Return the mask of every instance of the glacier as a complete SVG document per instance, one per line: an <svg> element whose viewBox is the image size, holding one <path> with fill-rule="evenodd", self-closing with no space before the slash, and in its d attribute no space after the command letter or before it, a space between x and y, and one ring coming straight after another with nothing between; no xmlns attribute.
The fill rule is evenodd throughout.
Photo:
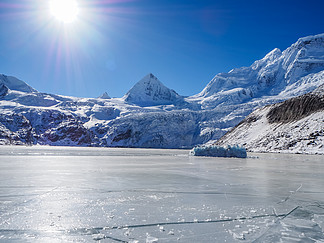
<svg viewBox="0 0 324 243"><path fill-rule="evenodd" d="M36 90L21 80L0 74L0 144L30 144L70 146L134 147L153 148L190 148L211 141L217 140L238 124L253 111L258 108L283 101L312 91L324 83L324 34L301 38L295 43L283 51L275 49L260 60L255 61L250 67L236 68L227 73L217 74L200 93L189 97L183 96L165 86L157 77L150 73L138 82L121 98L111 98L107 93L97 98L82 98L43 93Z"/></svg>

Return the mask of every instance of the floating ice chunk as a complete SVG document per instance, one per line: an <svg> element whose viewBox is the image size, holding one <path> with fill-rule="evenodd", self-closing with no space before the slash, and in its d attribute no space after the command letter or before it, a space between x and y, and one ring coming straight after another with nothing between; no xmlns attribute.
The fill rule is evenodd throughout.
<svg viewBox="0 0 324 243"><path fill-rule="evenodd" d="M245 148L237 145L230 146L230 145L224 147L220 146L212 145L201 145L203 146L198 146L192 149L189 154L195 156L201 156L220 157L230 157L245 158L247 157L247 153Z"/></svg>

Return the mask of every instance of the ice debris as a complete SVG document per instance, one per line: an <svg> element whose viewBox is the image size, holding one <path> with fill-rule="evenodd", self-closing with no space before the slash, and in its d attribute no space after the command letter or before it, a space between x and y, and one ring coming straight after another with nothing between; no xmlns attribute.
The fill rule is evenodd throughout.
<svg viewBox="0 0 324 243"><path fill-rule="evenodd" d="M147 235L146 242L147 243L157 243L158 242L158 238L150 236L147 232L146 237Z"/></svg>
<svg viewBox="0 0 324 243"><path fill-rule="evenodd" d="M93 240L98 241L105 239L105 235L103 234L97 234L93 236Z"/></svg>
<svg viewBox="0 0 324 243"><path fill-rule="evenodd" d="M209 145L203 145L201 146L197 146L192 149L189 154L195 156L200 156L219 157L230 157L245 158L247 157L247 153L245 148L237 145L230 145L222 147L223 146Z"/></svg>

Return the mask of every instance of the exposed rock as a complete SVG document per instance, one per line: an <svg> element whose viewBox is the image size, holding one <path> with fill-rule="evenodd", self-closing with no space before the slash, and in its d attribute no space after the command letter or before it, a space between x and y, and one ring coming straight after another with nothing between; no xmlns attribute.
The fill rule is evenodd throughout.
<svg viewBox="0 0 324 243"><path fill-rule="evenodd" d="M38 137L34 129L27 118L24 116L20 114L16 114L12 112L4 114L0 114L0 144L6 144L23 145L21 144L30 145L35 144L38 138Z"/></svg>
<svg viewBox="0 0 324 243"><path fill-rule="evenodd" d="M78 122L71 120L73 121L68 121L62 122L56 127L54 129L50 129L46 131L45 132L42 136L42 139L46 145L49 141L52 145L65 145L91 146L94 145L93 140L93 134L88 130L81 124Z"/></svg>
<svg viewBox="0 0 324 243"><path fill-rule="evenodd" d="M290 99L284 102L277 105L273 106L267 115L269 123L286 123L298 120L318 111L324 110L324 95L319 95L311 93L305 95Z"/></svg>
<svg viewBox="0 0 324 243"><path fill-rule="evenodd" d="M8 93L9 89L8 88L5 84L1 83L0 84L0 98L1 98L5 97Z"/></svg>

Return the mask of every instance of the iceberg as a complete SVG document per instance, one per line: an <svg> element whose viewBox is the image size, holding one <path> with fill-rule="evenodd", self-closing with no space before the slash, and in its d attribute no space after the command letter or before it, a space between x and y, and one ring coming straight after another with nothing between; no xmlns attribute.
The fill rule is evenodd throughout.
<svg viewBox="0 0 324 243"><path fill-rule="evenodd" d="M247 153L245 148L237 145L229 145L222 147L224 146L208 145L204 145L200 146L197 146L192 149L189 153L190 155L195 156L199 156L218 157L230 157L245 158L247 157Z"/></svg>

